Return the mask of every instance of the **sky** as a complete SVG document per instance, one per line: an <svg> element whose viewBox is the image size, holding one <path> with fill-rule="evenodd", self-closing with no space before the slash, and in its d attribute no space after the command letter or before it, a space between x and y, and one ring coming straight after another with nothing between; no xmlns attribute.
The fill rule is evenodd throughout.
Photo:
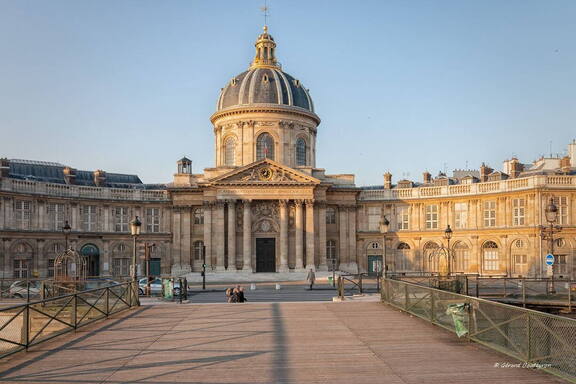
<svg viewBox="0 0 576 384"><path fill-rule="evenodd" d="M468 168L477 169L483 162L499 170L504 160L514 156L528 163L545 154L564 154L567 145L576 135L576 0L492 0L472 1L450 0L378 0L372 1L306 0L269 0L269 30L277 42L277 56L284 69L308 87L321 121L317 139L317 165L329 174L354 173L358 186L382 184L382 174L390 170L394 181L405 178L421 181L421 173ZM260 8L264 0L0 0L0 157L60 162L78 169L138 174L145 183L170 182L176 169L176 161L184 155L192 159L195 174L214 165L214 136L209 118L214 112L220 90L232 77L246 70L254 54L254 42L264 23Z"/></svg>

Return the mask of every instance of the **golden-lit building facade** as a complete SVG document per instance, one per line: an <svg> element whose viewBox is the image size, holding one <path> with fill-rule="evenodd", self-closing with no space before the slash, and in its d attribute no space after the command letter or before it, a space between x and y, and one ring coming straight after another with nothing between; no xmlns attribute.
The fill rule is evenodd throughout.
<svg viewBox="0 0 576 384"><path fill-rule="evenodd" d="M454 260L451 271L488 276L545 276L544 257L549 245L540 238L540 225L547 225L543 211L551 197L559 208L557 225L563 227L555 241L555 276L576 278L576 142L568 143L568 155L562 158L543 158L526 165L515 159L505 161L501 172L482 165L479 170L456 170L451 177L440 173L436 178L425 172L421 181L401 180L393 183L392 174L385 173L382 186L357 187L351 174L328 174L316 164L316 138L320 123L310 93L299 80L285 72L276 59L276 42L266 29L255 41L256 54L248 70L230 79L222 89L211 119L214 132L215 166L194 174L191 160L183 157L170 184L144 185L137 176L94 171L80 171L62 164L2 159L0 165L0 268L5 278L51 277L55 255L65 247L61 228L66 220L73 226L68 243L89 259L89 274L120 277L128 275L132 248L128 224L135 215L144 221L140 243L154 244L152 273L177 276L200 272L205 262L210 273L247 274L264 272L295 273L308 269L371 272L385 259L389 270L398 272L439 271L438 248L449 246L443 232L449 224L454 233L449 243ZM381 233L381 222L388 220L388 233Z"/></svg>

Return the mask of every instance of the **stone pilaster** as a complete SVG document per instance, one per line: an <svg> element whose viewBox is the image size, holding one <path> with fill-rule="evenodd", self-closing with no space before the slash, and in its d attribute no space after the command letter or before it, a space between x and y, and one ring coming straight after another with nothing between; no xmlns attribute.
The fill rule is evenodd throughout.
<svg viewBox="0 0 576 384"><path fill-rule="evenodd" d="M287 272L289 268L288 267L288 214L287 210L288 200L279 200L280 213L279 211L280 217L280 263L279 272Z"/></svg>
<svg viewBox="0 0 576 384"><path fill-rule="evenodd" d="M303 202L301 200L297 200L294 202L295 206L295 261L295 270L300 271L304 269L303 255L303 237L302 206Z"/></svg>
<svg viewBox="0 0 576 384"><path fill-rule="evenodd" d="M321 202L318 206L319 217L318 221L319 235L319 247L318 251L319 257L319 270L324 271L328 270L327 266L326 253L326 204Z"/></svg>
<svg viewBox="0 0 576 384"><path fill-rule="evenodd" d="M191 270L191 207L182 208L181 215L181 244L180 267L180 274L190 272Z"/></svg>
<svg viewBox="0 0 576 384"><path fill-rule="evenodd" d="M180 208L174 208L173 215L173 241L172 245L173 251L172 253L173 257L173 263L171 267L171 274L175 275L179 274L181 262L181 250L182 246L181 241L181 217Z"/></svg>
<svg viewBox="0 0 576 384"><path fill-rule="evenodd" d="M237 258L236 249L236 207L235 200L229 200L228 203L228 271L236 271L237 267L236 256Z"/></svg>
<svg viewBox="0 0 576 384"><path fill-rule="evenodd" d="M5 223L6 208L7 202L8 200L4 198L0 198L0 229L2 229L6 228Z"/></svg>
<svg viewBox="0 0 576 384"><path fill-rule="evenodd" d="M216 206L214 221L214 226L215 244L214 244L216 256L216 271L225 271L224 259L225 243L225 232L224 211L225 203L222 201L217 201Z"/></svg>
<svg viewBox="0 0 576 384"><path fill-rule="evenodd" d="M339 228L339 250L338 255L340 262L339 261L340 266L347 269L349 261L348 254L348 243L347 239L348 227L347 212L345 208L346 207L338 206L339 218L339 222L338 220Z"/></svg>
<svg viewBox="0 0 576 384"><path fill-rule="evenodd" d="M213 206L214 206L212 202L205 202L203 206L204 223L203 227L204 233L204 238L205 256L206 264L209 266L213 264L212 253L212 216Z"/></svg>
<svg viewBox="0 0 576 384"><path fill-rule="evenodd" d="M244 200L243 203L243 267L242 272L252 272L252 227L250 200Z"/></svg>
<svg viewBox="0 0 576 384"><path fill-rule="evenodd" d="M307 200L306 203L306 269L315 269L315 239L314 216L314 200Z"/></svg>
<svg viewBox="0 0 576 384"><path fill-rule="evenodd" d="M356 243L356 206L348 207L348 217L349 231L348 235L349 247L349 265L352 271L359 271L359 267Z"/></svg>

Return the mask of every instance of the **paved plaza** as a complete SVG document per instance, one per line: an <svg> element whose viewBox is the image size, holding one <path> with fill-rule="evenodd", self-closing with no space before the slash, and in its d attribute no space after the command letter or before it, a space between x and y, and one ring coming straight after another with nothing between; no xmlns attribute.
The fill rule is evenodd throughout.
<svg viewBox="0 0 576 384"><path fill-rule="evenodd" d="M377 302L330 303L326 302L292 302L287 303L207 304L183 304L147 305L79 330L76 334L68 335L34 348L29 353L21 353L0 363L0 382L5 383L249 383L472 383L540 384L565 382L550 375L535 370L520 368L497 368L495 364L517 363L512 359L456 337L449 332Z"/></svg>

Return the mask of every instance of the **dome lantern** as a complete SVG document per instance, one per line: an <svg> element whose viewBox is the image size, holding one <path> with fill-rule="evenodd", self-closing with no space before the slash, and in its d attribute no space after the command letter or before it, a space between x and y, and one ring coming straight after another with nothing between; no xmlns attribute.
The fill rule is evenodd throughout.
<svg viewBox="0 0 576 384"><path fill-rule="evenodd" d="M264 32L258 36L257 40L255 44L256 49L256 53L254 58L251 64L250 69L257 68L280 68L280 65L277 61L275 57L275 52L276 44L272 36L268 32L268 26L263 26Z"/></svg>

